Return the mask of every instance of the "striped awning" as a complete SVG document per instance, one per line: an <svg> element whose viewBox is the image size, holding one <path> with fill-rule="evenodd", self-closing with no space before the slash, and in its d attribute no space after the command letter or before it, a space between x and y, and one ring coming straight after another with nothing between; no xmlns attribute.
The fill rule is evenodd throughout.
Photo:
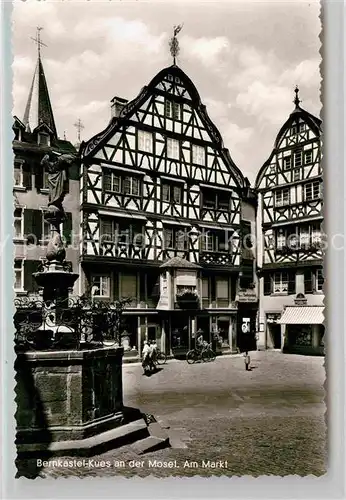
<svg viewBox="0 0 346 500"><path fill-rule="evenodd" d="M323 313L324 307L318 306L288 306L284 311L281 317L278 321L278 323L283 324L322 324L324 320L324 317Z"/></svg>

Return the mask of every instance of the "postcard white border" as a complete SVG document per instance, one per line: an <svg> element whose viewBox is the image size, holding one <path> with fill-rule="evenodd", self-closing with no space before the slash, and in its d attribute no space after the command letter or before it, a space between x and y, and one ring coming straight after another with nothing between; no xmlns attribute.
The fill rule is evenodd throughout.
<svg viewBox="0 0 346 500"><path fill-rule="evenodd" d="M345 469L345 330L345 250L329 249L326 259L326 296L328 341L326 362L327 366L329 460L328 473L321 478L291 476L282 478L266 476L255 479L248 476L240 478L144 479L100 479L28 480L23 478L15 479L15 447L14 356L12 338L13 333L12 319L13 311L12 272L13 247L10 236L12 232L12 129L11 14L12 6L10 1L3 0L1 4L1 146L0 181L1 196L0 229L1 234L0 301L1 343L1 433L2 454L1 458L2 498L84 498L201 498L314 498L345 498L345 480L342 473ZM325 214L325 227L329 236L335 234L345 235L345 195L346 191L344 167L345 153L344 120L345 116L344 93L345 50L344 29L346 17L346 9L342 0L329 0L322 3L323 41L322 53L323 59L322 70L324 79L322 91L325 138L324 170L325 174L325 198L328 209Z"/></svg>

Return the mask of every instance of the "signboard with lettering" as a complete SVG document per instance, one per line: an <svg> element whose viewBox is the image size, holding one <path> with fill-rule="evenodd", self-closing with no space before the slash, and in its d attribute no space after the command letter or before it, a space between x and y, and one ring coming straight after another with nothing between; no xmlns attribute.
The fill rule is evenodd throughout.
<svg viewBox="0 0 346 500"><path fill-rule="evenodd" d="M238 302L243 302L247 303L251 302L252 303L257 302L258 298L257 299L257 294L252 290L247 290L245 291L239 291L237 297Z"/></svg>

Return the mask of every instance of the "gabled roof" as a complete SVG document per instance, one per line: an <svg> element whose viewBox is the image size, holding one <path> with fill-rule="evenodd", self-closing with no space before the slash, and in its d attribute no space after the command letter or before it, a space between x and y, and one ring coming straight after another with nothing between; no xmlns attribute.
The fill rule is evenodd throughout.
<svg viewBox="0 0 346 500"><path fill-rule="evenodd" d="M190 262L183 258L179 257L173 257L159 267L162 268L168 268L189 269L193 269L197 270L202 268L197 264Z"/></svg>
<svg viewBox="0 0 346 500"><path fill-rule="evenodd" d="M161 70L151 81L148 85L143 87L137 97L131 101L127 102L121 111L119 117L112 118L107 127L101 132L96 135L86 142L82 142L80 152L84 157L93 156L98 150L118 129L124 120L128 119L136 109L140 107L147 99L150 93L157 85L161 81L168 75L172 75L177 76L184 85L190 96L194 105L198 111L205 126L212 138L219 148L224 159L240 188L246 187L246 183L242 173L235 164L232 159L228 149L224 147L222 138L219 131L208 115L205 104L203 105L197 89L189 77L185 74L183 70L176 65L172 65Z"/></svg>
<svg viewBox="0 0 346 500"><path fill-rule="evenodd" d="M322 122L319 118L313 115L304 109L299 105L300 101L296 95L295 104L295 108L290 114L288 118L282 126L279 131L275 140L274 147L269 157L260 169L257 175L255 183L255 189L257 189L261 181L266 168L270 163L279 146L281 140L287 130L291 127L292 123L296 121L300 118L307 123L309 127L313 130L315 134L319 137L322 132L321 126ZM297 87L295 91L297 93Z"/></svg>
<svg viewBox="0 0 346 500"><path fill-rule="evenodd" d="M12 117L14 118L14 122L12 128L14 129L19 128L23 130L25 130L25 126L23 122L16 116Z"/></svg>
<svg viewBox="0 0 346 500"><path fill-rule="evenodd" d="M38 126L44 122L51 130L54 137L57 137L57 132L50 100L47 83L40 55L39 55L28 97L23 119L23 123L28 131L34 130Z"/></svg>

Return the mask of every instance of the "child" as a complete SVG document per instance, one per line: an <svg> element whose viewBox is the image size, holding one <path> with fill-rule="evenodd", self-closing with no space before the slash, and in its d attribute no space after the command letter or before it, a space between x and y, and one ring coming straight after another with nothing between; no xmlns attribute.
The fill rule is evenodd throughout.
<svg viewBox="0 0 346 500"><path fill-rule="evenodd" d="M250 355L249 357L248 352L247 350L244 354L245 369L248 371L249 370L250 362Z"/></svg>

